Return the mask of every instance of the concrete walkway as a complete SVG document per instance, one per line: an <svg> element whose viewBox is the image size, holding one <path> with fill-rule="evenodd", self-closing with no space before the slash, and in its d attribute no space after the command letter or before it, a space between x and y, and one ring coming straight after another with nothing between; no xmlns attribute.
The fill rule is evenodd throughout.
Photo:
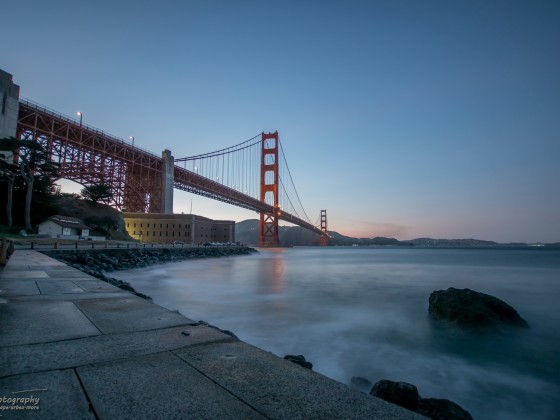
<svg viewBox="0 0 560 420"><path fill-rule="evenodd" d="M35 251L17 250L0 273L0 414L1 418L138 419L142 418L229 419L269 418L274 419L423 419L419 415L358 391L245 343L208 326L198 325L192 320L128 293Z"/></svg>

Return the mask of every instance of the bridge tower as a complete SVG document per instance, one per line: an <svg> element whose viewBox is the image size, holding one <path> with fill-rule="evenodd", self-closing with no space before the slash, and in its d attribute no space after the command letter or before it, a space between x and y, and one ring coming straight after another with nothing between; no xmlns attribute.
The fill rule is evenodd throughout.
<svg viewBox="0 0 560 420"><path fill-rule="evenodd" d="M274 214L263 212L260 213L260 246L264 247L279 246L278 227L278 217L280 210L278 198L279 190L278 155L279 143L278 132L268 134L262 133L261 142L261 158L260 199L262 203L266 203L272 205L274 209Z"/></svg>
<svg viewBox="0 0 560 420"><path fill-rule="evenodd" d="M326 210L321 210L321 222L320 226L321 230L325 233L325 235L321 235L320 240L320 246L324 246L328 245L329 238L327 230L327 217Z"/></svg>

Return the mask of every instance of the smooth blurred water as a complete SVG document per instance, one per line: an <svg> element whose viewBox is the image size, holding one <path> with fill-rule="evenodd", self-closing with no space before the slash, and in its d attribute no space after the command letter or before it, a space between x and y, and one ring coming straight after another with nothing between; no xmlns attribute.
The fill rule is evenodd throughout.
<svg viewBox="0 0 560 420"><path fill-rule="evenodd" d="M539 249L442 249L313 247L269 250L250 256L196 260L111 273L114 277L130 282L135 289L152 297L154 302L170 309L176 309L189 318L206 321L221 328L233 331L240 339L281 356L288 354L302 354L313 363L313 370L348 384L352 376L362 376L373 382L386 379L410 382L417 386L422 397L446 398L457 402L477 419L556 419L560 418L560 262L560 251ZM468 288L493 295L511 304L532 327L528 330L505 330L498 333L474 334L432 323L428 317L428 297L432 291L450 287Z"/></svg>

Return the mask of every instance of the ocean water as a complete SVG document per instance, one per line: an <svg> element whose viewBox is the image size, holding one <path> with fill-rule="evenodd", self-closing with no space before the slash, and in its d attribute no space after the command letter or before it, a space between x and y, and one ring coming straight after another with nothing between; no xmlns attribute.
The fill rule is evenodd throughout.
<svg viewBox="0 0 560 420"><path fill-rule="evenodd" d="M278 355L302 354L313 363L313 370L349 385L352 376L363 376L374 383L382 378L416 384L422 397L445 398L455 401L478 419L560 419L560 254L558 250L529 249L450 249L309 247L260 251L256 255L215 259L194 260L110 273L114 277L130 282L135 289L152 297L154 302L196 320L203 320L224 329L231 330L242 340ZM499 332L476 334L462 331L430 321L428 314L428 299L431 292L449 287L468 288L496 296L513 306L530 325L530 330L505 329Z"/></svg>

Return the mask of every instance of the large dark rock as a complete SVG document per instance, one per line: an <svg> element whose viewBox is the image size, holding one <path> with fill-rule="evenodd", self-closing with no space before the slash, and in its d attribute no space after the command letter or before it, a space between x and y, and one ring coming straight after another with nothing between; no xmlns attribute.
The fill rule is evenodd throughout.
<svg viewBox="0 0 560 420"><path fill-rule="evenodd" d="M388 380L381 380L376 383L371 390L370 394L418 413L435 420L473 420L472 416L465 410L457 404L447 399L421 398L418 392L417 387L409 383L403 382L396 382Z"/></svg>
<svg viewBox="0 0 560 420"><path fill-rule="evenodd" d="M429 314L433 319L453 322L460 326L465 327L479 328L484 327L497 327L503 325L508 325L520 327L528 327L527 323L517 312L514 308L496 297L468 289L460 289L450 288L446 290L435 291L430 294L429 301Z"/></svg>
<svg viewBox="0 0 560 420"><path fill-rule="evenodd" d="M381 380L374 384L373 388L371 389L370 394L413 411L417 411L420 398L418 392L417 387L411 384L404 382L396 382L388 380Z"/></svg>
<svg viewBox="0 0 560 420"><path fill-rule="evenodd" d="M446 399L424 398L419 400L419 406L416 412L434 420L473 420L472 416L464 409L452 401Z"/></svg>
<svg viewBox="0 0 560 420"><path fill-rule="evenodd" d="M307 361L303 355L287 355L283 358L297 364L305 368L312 370L312 363Z"/></svg>

